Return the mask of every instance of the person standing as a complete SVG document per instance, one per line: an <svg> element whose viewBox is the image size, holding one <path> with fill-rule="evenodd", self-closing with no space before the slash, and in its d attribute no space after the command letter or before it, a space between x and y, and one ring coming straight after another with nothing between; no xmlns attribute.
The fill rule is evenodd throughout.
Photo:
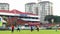
<svg viewBox="0 0 60 34"><path fill-rule="evenodd" d="M31 33L33 30L33 26L31 26Z"/></svg>
<svg viewBox="0 0 60 34"><path fill-rule="evenodd" d="M12 34L14 31L14 25L11 26L12 30Z"/></svg>
<svg viewBox="0 0 60 34"><path fill-rule="evenodd" d="M39 26L37 26L37 31L39 31Z"/></svg>
<svg viewBox="0 0 60 34"><path fill-rule="evenodd" d="M57 24L56 27L56 32L57 32L59 24Z"/></svg>
<svg viewBox="0 0 60 34"><path fill-rule="evenodd" d="M17 29L17 31L21 32L20 31L20 26L18 24Z"/></svg>

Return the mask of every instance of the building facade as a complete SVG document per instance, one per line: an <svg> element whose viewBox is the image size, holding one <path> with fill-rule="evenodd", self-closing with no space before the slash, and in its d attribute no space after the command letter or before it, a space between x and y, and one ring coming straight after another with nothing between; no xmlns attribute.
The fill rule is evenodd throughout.
<svg viewBox="0 0 60 34"><path fill-rule="evenodd" d="M36 12L38 11L37 4L32 2L33 3L29 3L25 4L25 11L30 13L37 14Z"/></svg>
<svg viewBox="0 0 60 34"><path fill-rule="evenodd" d="M5 26L7 22L7 26L11 26L12 24L16 26L19 25L25 26L27 23L27 26L32 25L36 26L34 25L40 25L39 20L39 19L38 15L30 13L22 12L21 12L17 10L13 10L9 11L3 10L4 11L0 11L0 26L4 26ZM7 12L8 12L8 13L7 14ZM3 24L4 25L2 25L2 24Z"/></svg>
<svg viewBox="0 0 60 34"><path fill-rule="evenodd" d="M45 21L44 20L46 15L53 15L52 7L52 3L48 1L41 1L43 2L39 2L38 5L38 13L40 17L40 22L45 23L45 22L48 23Z"/></svg>
<svg viewBox="0 0 60 34"><path fill-rule="evenodd" d="M29 3L25 4L25 11L28 12L39 15L40 21L41 22L43 23L46 22L48 21L44 21L46 15L53 15L53 10L52 12L53 8L52 10L53 6L52 7L53 4L51 2L47 1L40 1L42 2L34 3Z"/></svg>
<svg viewBox="0 0 60 34"><path fill-rule="evenodd" d="M0 10L9 10L9 4L7 3L0 3Z"/></svg>

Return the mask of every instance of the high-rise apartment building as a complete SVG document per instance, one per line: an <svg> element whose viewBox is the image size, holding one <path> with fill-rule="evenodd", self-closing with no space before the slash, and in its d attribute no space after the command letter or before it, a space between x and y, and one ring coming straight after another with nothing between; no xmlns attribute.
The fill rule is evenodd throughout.
<svg viewBox="0 0 60 34"><path fill-rule="evenodd" d="M40 19L40 22L44 23L48 23L45 21L44 20L46 15L53 15L53 11L52 10L53 6L52 5L54 4L48 1L40 1L42 2L34 3L29 3L25 4L25 11L28 12L39 15Z"/></svg>
<svg viewBox="0 0 60 34"><path fill-rule="evenodd" d="M33 3L29 3L25 4L25 11L30 13L37 14L38 8L36 3L32 2Z"/></svg>
<svg viewBox="0 0 60 34"><path fill-rule="evenodd" d="M44 20L46 15L53 15L52 7L52 3L48 1L41 1L43 2L39 2L38 5L38 13L40 17L40 22L44 23L45 21Z"/></svg>
<svg viewBox="0 0 60 34"><path fill-rule="evenodd" d="M7 3L0 3L0 10L9 10L9 4Z"/></svg>

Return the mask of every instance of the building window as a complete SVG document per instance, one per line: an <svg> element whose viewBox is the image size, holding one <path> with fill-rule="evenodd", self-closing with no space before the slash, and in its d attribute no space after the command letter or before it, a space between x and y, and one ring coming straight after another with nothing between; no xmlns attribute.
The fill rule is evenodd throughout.
<svg viewBox="0 0 60 34"><path fill-rule="evenodd" d="M20 18L32 19L38 19L38 17L21 17L20 15Z"/></svg>
<svg viewBox="0 0 60 34"><path fill-rule="evenodd" d="M3 10L6 8L2 7L0 8Z"/></svg>

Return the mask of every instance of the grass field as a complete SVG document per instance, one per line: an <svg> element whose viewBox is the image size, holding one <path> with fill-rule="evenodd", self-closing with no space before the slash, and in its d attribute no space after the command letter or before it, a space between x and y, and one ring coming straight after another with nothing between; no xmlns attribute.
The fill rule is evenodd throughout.
<svg viewBox="0 0 60 34"><path fill-rule="evenodd" d="M19 32L18 33L15 29L14 33L13 33L10 31L0 31L0 34L56 34L60 34L60 30L57 31L57 32L54 30L40 30L39 32L35 30L32 32L29 30L22 30Z"/></svg>

